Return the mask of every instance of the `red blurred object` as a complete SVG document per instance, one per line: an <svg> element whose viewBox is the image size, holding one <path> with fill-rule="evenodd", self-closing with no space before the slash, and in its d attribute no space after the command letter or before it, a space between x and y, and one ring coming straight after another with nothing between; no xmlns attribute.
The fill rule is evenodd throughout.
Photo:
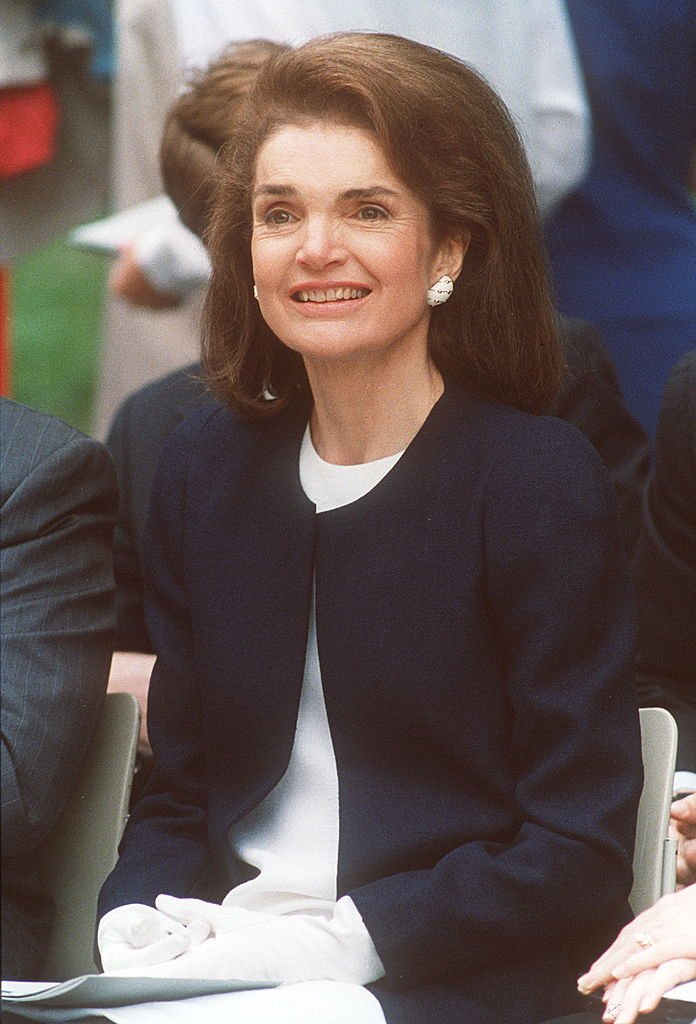
<svg viewBox="0 0 696 1024"><path fill-rule="evenodd" d="M52 160L55 154L59 109L56 95L51 83L46 82L33 85L0 88L0 178L7 178L36 169Z"/></svg>

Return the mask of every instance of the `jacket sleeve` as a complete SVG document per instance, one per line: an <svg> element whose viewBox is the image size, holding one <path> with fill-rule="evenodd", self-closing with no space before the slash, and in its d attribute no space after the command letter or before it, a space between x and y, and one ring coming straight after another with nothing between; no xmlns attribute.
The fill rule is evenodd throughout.
<svg viewBox="0 0 696 1024"><path fill-rule="evenodd" d="M25 854L41 842L58 817L89 744L106 689L114 632L111 542L117 501L115 474L109 456L99 443L72 431L60 445L38 461L32 457L29 467L3 505L2 554L2 650L3 672L2 709L2 822L3 856Z"/></svg>
<svg viewBox="0 0 696 1024"><path fill-rule="evenodd" d="M430 869L397 874L356 889L350 893L372 937L392 988L460 976L490 964L533 957L555 940L561 944L627 912L635 815L641 783L639 725L632 678L633 622L627 572L611 504L610 486L598 457L570 426L541 418L531 441L520 436L501 447L488 481L482 527L486 549L486 597L512 713L511 744L519 822L517 833L510 842L471 841L451 851Z"/></svg>
<svg viewBox="0 0 696 1024"><path fill-rule="evenodd" d="M154 481L144 540L146 596L151 612L148 623L157 658L150 683L148 702L148 732L155 760L153 773L129 820L120 848L119 861L101 891L99 907L100 916L114 907L134 902L152 905L158 893L187 896L204 873L208 855L205 761L201 728L200 694L195 670L192 633L186 592L185 543L186 493L190 448L175 435L166 447Z"/></svg>

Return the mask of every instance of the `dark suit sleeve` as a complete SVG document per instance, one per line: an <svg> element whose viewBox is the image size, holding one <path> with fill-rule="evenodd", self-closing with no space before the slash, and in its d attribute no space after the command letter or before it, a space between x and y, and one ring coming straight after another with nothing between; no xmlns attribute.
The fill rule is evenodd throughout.
<svg viewBox="0 0 696 1024"><path fill-rule="evenodd" d="M17 485L5 498L2 511L2 652L3 674L2 707L2 833L4 857L27 853L44 838L59 814L88 745L99 714L106 687L112 649L114 627L111 540L117 500L115 476L111 460L101 445L59 424L64 443L37 460L42 438L23 448L27 472L19 471ZM3 469L10 474L14 448L3 452Z"/></svg>
<svg viewBox="0 0 696 1024"><path fill-rule="evenodd" d="M654 472L645 499L643 525L637 561L639 610L639 654L638 661L641 702L666 706L676 714L680 729L678 768L696 770L696 353L692 353L674 369L665 391L657 433Z"/></svg>
<svg viewBox="0 0 696 1024"><path fill-rule="evenodd" d="M563 386L556 405L555 414L578 428L596 449L607 467L617 495L617 505L626 553L631 559L634 555L641 523L643 493L648 475L650 458L649 443L642 428L626 407L613 363L597 332L585 322L565 319L562 323L562 337L567 367Z"/></svg>
<svg viewBox="0 0 696 1024"><path fill-rule="evenodd" d="M515 799L519 812L519 828L509 842L471 841L453 850L428 870L394 875L351 892L384 964L391 987L403 987L454 976L495 963L533 956L571 934L580 937L627 912L635 816L641 782L639 728L632 672L634 627L627 569L618 534L609 482L597 455L567 425L546 420L531 438L516 439L503 447L488 482L484 524L487 567L486 593L511 707L510 741L516 778Z"/></svg>

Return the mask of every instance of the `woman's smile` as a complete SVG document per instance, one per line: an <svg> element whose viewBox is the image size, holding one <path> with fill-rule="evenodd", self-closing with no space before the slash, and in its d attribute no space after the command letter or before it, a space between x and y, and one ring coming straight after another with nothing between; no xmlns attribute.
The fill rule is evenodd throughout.
<svg viewBox="0 0 696 1024"><path fill-rule="evenodd" d="M352 301L363 298L370 294L370 289L361 286L324 284L319 286L304 285L292 293L293 300L304 303L317 304L330 304L336 302Z"/></svg>

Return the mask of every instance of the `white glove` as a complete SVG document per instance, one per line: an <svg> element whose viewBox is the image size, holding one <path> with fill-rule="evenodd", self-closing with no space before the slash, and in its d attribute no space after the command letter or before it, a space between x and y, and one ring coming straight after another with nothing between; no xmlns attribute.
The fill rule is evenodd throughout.
<svg viewBox="0 0 696 1024"><path fill-rule="evenodd" d="M138 975L155 977L235 978L250 981L295 982L326 979L365 985L383 976L384 968L358 912L351 900L345 897L338 902L330 918L299 914L279 916L167 896L158 896L156 905L175 925L191 928L198 924L201 934L209 924L215 933L170 961L138 965Z"/></svg>
<svg viewBox="0 0 696 1024"><path fill-rule="evenodd" d="M140 968L169 961L178 956L196 942L200 942L210 934L210 928L200 921L190 929L152 907L140 904L128 904L109 911L99 922L97 940L104 972L119 971L138 973Z"/></svg>

